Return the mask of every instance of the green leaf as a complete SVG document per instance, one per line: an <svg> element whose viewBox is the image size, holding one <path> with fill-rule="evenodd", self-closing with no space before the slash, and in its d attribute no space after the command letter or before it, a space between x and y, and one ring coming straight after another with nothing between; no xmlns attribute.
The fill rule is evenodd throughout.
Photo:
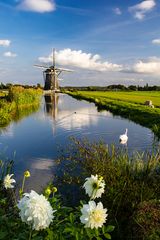
<svg viewBox="0 0 160 240"><path fill-rule="evenodd" d="M115 228L115 226L109 225L108 225L105 230L105 232L112 232Z"/></svg>
<svg viewBox="0 0 160 240"><path fill-rule="evenodd" d="M102 229L102 233L105 234L105 227L103 225Z"/></svg>
<svg viewBox="0 0 160 240"><path fill-rule="evenodd" d="M0 239L6 239L7 233L8 232L0 232Z"/></svg>
<svg viewBox="0 0 160 240"><path fill-rule="evenodd" d="M98 229L95 229L95 233L97 237L99 236L99 232Z"/></svg>
<svg viewBox="0 0 160 240"><path fill-rule="evenodd" d="M86 228L85 230L86 230L87 235L89 238L90 240L92 237L92 232L91 234L90 229Z"/></svg>
<svg viewBox="0 0 160 240"><path fill-rule="evenodd" d="M69 218L71 223L73 224L74 220L73 212L72 214L71 212Z"/></svg>
<svg viewBox="0 0 160 240"><path fill-rule="evenodd" d="M104 235L107 239L111 239L111 235L107 233L104 234Z"/></svg>
<svg viewBox="0 0 160 240"><path fill-rule="evenodd" d="M76 234L76 240L79 240L79 235L77 231Z"/></svg>
<svg viewBox="0 0 160 240"><path fill-rule="evenodd" d="M98 237L95 238L98 240L102 240L102 238L98 236Z"/></svg>
<svg viewBox="0 0 160 240"><path fill-rule="evenodd" d="M72 232L72 228L66 227L64 230L64 232Z"/></svg>
<svg viewBox="0 0 160 240"><path fill-rule="evenodd" d="M36 236L31 238L34 240L43 240L43 237L41 236ZM51 238L50 237L50 239L51 239Z"/></svg>

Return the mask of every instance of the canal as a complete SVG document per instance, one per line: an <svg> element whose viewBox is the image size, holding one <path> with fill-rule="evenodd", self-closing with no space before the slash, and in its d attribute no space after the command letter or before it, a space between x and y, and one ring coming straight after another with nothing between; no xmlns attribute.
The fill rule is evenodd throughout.
<svg viewBox="0 0 160 240"><path fill-rule="evenodd" d="M23 175L23 171L27 169L31 172L31 178L28 179L26 187L26 191L33 189L40 192L47 183L47 182L53 178L56 168L54 161L61 153L61 149L66 149L70 142L70 137L73 136L77 138L86 138L92 141L96 141L103 140L106 144L110 144L114 143L118 147L127 149L131 153L138 151L150 150L159 144L155 139L152 131L133 122L118 116L113 116L113 114L107 111L98 112L95 104L77 100L68 95L59 93L51 96L43 96L40 109L36 112L16 122L12 122L5 128L0 129L0 146L1 158L5 157L14 160L14 169L18 185ZM124 133L126 128L128 129L128 143L124 145L119 143L119 135Z"/></svg>

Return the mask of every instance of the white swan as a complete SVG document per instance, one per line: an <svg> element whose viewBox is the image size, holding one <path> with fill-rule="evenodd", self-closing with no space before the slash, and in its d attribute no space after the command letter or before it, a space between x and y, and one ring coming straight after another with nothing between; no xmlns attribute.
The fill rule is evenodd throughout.
<svg viewBox="0 0 160 240"><path fill-rule="evenodd" d="M124 144L127 143L128 139L127 132L128 134L128 130L127 128L124 134L119 136L119 139L120 143Z"/></svg>

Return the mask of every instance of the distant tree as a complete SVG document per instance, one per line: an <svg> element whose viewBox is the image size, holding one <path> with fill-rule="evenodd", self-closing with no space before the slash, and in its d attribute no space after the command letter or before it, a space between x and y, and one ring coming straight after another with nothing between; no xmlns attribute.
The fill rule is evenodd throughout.
<svg viewBox="0 0 160 240"><path fill-rule="evenodd" d="M8 83L6 85L6 89L10 89L13 85L14 84Z"/></svg>
<svg viewBox="0 0 160 240"><path fill-rule="evenodd" d="M37 88L42 88L42 87L40 83L37 83Z"/></svg>
<svg viewBox="0 0 160 240"><path fill-rule="evenodd" d="M5 83L4 85L1 81L0 88L1 89L5 89L6 88Z"/></svg>
<svg viewBox="0 0 160 240"><path fill-rule="evenodd" d="M128 86L128 89L134 91L138 90L137 89L137 86L133 85Z"/></svg>

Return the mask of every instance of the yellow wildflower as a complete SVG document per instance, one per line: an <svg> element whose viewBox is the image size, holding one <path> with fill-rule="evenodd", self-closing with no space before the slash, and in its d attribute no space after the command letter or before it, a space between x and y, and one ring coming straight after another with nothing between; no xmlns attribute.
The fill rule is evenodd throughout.
<svg viewBox="0 0 160 240"><path fill-rule="evenodd" d="M30 172L28 170L24 172L24 176L27 178L31 177L30 176Z"/></svg>

